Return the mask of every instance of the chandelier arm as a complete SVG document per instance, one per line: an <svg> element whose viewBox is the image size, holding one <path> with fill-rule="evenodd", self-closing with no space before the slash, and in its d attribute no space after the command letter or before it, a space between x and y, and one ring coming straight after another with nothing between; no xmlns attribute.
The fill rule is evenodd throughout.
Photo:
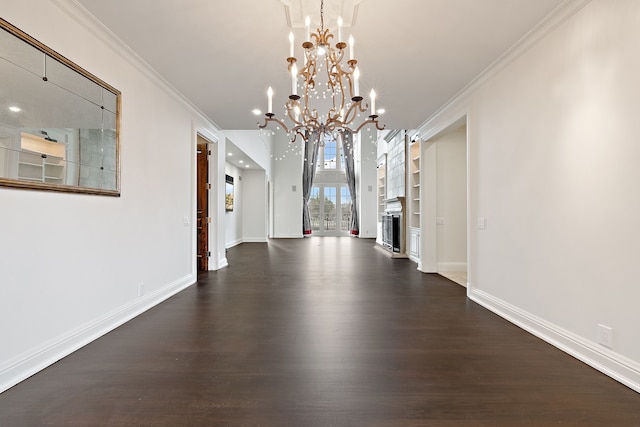
<svg viewBox="0 0 640 427"><path fill-rule="evenodd" d="M262 129L266 127L269 124L267 123L272 121L277 123L281 126L282 126L284 130L289 134L289 130L287 126L279 119L273 117L273 113L267 113L263 124L261 126L258 121L258 127ZM272 114L271 115L271 116L268 115Z"/></svg>
<svg viewBox="0 0 640 427"><path fill-rule="evenodd" d="M339 112L343 110L345 104L344 99L344 89L342 75L342 71L340 67L336 64L332 64L331 72L330 70L329 75L329 80L331 83L332 95L332 99L333 109L338 116L340 115ZM338 107L337 103L337 99L336 92L340 92L339 105Z"/></svg>
<svg viewBox="0 0 640 427"><path fill-rule="evenodd" d="M296 131L296 132L294 136L294 140L293 138L292 142L295 142L296 139L299 134L300 136L303 141L307 141L307 137L301 132L300 131Z"/></svg>
<svg viewBox="0 0 640 427"><path fill-rule="evenodd" d="M379 123L377 119L378 116L369 116L369 119L360 124L358 128L354 131L347 127L344 128L354 133L357 133L365 126L369 124L375 124L376 129L381 131L384 130L386 125L381 126L380 128Z"/></svg>
<svg viewBox="0 0 640 427"><path fill-rule="evenodd" d="M347 111L344 115L344 120L343 118L344 123L348 125L355 120L356 116L358 112L365 112L369 106L367 104L364 108L362 105L362 97L355 97L351 99L353 102L350 106Z"/></svg>
<svg viewBox="0 0 640 427"><path fill-rule="evenodd" d="M337 67L337 71L339 78L338 77L340 96L340 106L339 111L343 111L345 107L345 88L343 82L343 77L344 73L340 67Z"/></svg>
<svg viewBox="0 0 640 427"><path fill-rule="evenodd" d="M303 133L298 130L297 129L294 133L292 129L293 134L294 134L292 138L290 139L290 143L294 143L297 139L298 135L300 135L303 141L307 141L307 139Z"/></svg>

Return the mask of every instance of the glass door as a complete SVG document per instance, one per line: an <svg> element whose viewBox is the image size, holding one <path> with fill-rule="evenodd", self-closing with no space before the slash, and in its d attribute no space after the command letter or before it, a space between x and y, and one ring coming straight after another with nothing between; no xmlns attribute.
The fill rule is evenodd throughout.
<svg viewBox="0 0 640 427"><path fill-rule="evenodd" d="M351 198L348 187L340 185L316 185L312 189L309 205L310 214L313 234L320 236L346 236L350 234L351 207Z"/></svg>

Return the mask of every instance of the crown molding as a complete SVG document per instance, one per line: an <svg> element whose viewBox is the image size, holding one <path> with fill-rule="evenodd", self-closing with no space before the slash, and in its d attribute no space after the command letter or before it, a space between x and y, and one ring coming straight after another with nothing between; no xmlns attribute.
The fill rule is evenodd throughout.
<svg viewBox="0 0 640 427"><path fill-rule="evenodd" d="M197 107L185 96L176 88L163 77L130 47L85 8L75 0L52 0L60 9L80 25L93 34L114 50L119 55L144 75L158 87L180 104L204 122L207 123L217 131L221 129L216 123Z"/></svg>
<svg viewBox="0 0 640 427"><path fill-rule="evenodd" d="M468 100L477 89L497 74L508 65L525 53L542 39L572 17L593 0L565 0L500 56L442 106L423 123L417 128L422 138L427 138L433 136L435 127L443 127L441 122L451 115L451 111L466 111ZM454 113L454 120L460 119Z"/></svg>

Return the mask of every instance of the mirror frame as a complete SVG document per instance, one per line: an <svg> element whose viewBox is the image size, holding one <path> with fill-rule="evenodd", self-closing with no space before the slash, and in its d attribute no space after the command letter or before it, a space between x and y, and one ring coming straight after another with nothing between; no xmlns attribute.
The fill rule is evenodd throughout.
<svg viewBox="0 0 640 427"><path fill-rule="evenodd" d="M16 179L0 177L0 187L59 192L111 196L119 197L121 189L120 150L121 92L60 54L11 24L0 17L0 28L7 31L29 45L33 47L76 72L110 92L116 96L116 127L115 131L116 135L115 153L116 173L116 186L115 190L60 184L28 181Z"/></svg>

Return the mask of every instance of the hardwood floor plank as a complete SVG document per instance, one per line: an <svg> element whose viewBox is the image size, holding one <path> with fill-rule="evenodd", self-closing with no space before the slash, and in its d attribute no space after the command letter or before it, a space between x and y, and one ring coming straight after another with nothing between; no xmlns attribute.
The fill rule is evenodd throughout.
<svg viewBox="0 0 640 427"><path fill-rule="evenodd" d="M568 425L583 426L640 426L640 395L529 334L467 299L464 288L442 277L418 272L414 263L405 259L391 259L373 248L373 240L346 238L309 238L297 240L273 240L266 244L248 243L228 251L229 268L202 274L197 284L0 395L0 427L12 426L524 426Z"/></svg>

